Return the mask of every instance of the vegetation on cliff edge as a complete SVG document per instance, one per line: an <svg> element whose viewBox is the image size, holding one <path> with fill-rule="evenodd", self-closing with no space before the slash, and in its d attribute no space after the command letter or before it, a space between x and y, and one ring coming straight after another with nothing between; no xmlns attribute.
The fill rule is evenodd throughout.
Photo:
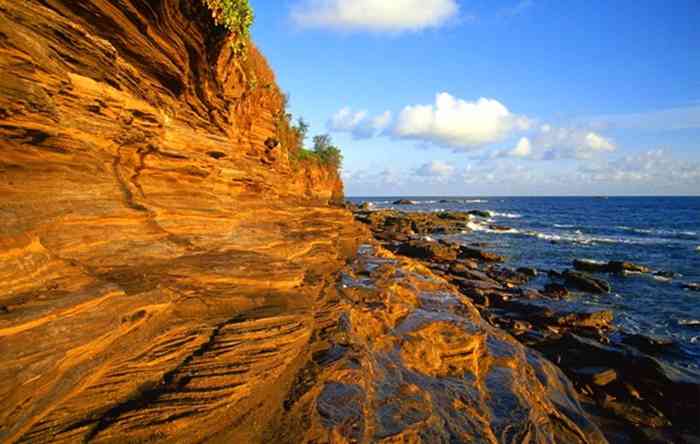
<svg viewBox="0 0 700 444"><path fill-rule="evenodd" d="M299 118L294 124L292 114L286 111L288 106L288 97L283 94L282 112L279 114L277 122L277 135L282 145L288 148L290 160L298 164L312 162L338 171L341 167L343 158L340 149L334 145L329 135L325 134L319 135L313 137L313 147L310 149L304 147L308 134L309 126L303 118Z"/></svg>
<svg viewBox="0 0 700 444"><path fill-rule="evenodd" d="M217 24L225 27L231 32L236 34L240 42L244 44L250 39L250 31L254 18L254 14L248 0L202 0L211 11L214 19Z"/></svg>

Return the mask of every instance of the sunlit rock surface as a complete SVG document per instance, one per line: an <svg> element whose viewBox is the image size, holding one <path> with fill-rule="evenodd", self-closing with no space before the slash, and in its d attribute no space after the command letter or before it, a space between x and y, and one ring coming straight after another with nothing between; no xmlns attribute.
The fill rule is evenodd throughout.
<svg viewBox="0 0 700 444"><path fill-rule="evenodd" d="M278 130L284 100L263 57L251 46L246 58L234 57L226 35L213 24L208 11L195 0L0 0L0 380L0 442L601 442L603 438L581 411L566 379L551 364L482 321L474 307L453 288L410 262L400 263L376 247L358 248L370 235L347 211L327 205L343 196L338 174L325 168L294 164ZM271 138L283 143L270 149Z"/></svg>
<svg viewBox="0 0 700 444"><path fill-rule="evenodd" d="M599 431L582 413L571 384L553 364L521 345L507 334L490 326L482 320L475 307L453 287L420 265L407 259L395 259L391 253L366 245L344 275L338 295L330 293L323 303L328 307L320 313L330 321L313 335L313 359L298 373L289 399L284 403L289 417L269 435L269 442L422 442L429 443L480 442L555 442L559 443L606 442Z"/></svg>

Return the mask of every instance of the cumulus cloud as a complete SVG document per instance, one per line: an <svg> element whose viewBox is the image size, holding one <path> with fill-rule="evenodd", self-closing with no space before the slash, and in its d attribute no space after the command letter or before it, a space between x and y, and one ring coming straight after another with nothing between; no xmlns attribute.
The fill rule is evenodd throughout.
<svg viewBox="0 0 700 444"><path fill-rule="evenodd" d="M533 141L533 145L542 151L541 156L544 160L549 160L565 158L572 158L582 160L592 159L596 154L616 151L616 146L613 141L595 132L578 129L564 128L554 128L549 125L543 125Z"/></svg>
<svg viewBox="0 0 700 444"><path fill-rule="evenodd" d="M348 30L367 30L377 32L417 31L422 29L438 27L455 18L459 12L459 7L456 0L306 0L300 0L292 9L291 17L294 22L303 27Z"/></svg>
<svg viewBox="0 0 700 444"><path fill-rule="evenodd" d="M519 141L514 149L510 151L510 155L514 157L526 158L532 156L532 148L530 140L526 137L522 137Z"/></svg>
<svg viewBox="0 0 700 444"><path fill-rule="evenodd" d="M613 141L595 132L566 128L554 128L549 125L542 125L532 138L521 137L514 149L499 150L485 156L491 159L507 157L536 160L549 160L572 159L589 161L598 158L601 154L610 153L616 150L616 146Z"/></svg>
<svg viewBox="0 0 700 444"><path fill-rule="evenodd" d="M418 140L465 151L475 150L487 144L502 140L515 130L524 130L530 127L531 123L527 118L513 114L502 104L498 100L482 98L472 102L454 97L448 93L444 92L437 94L434 104L406 106L400 113L392 134L399 138Z"/></svg>
<svg viewBox="0 0 700 444"><path fill-rule="evenodd" d="M420 167L415 170L414 173L415 175L420 177L443 178L447 178L451 176L455 173L455 167L443 161L435 160L424 164Z"/></svg>
<svg viewBox="0 0 700 444"><path fill-rule="evenodd" d="M636 185L640 184L663 188L675 186L686 186L686 192L700 193L700 163L683 161L675 158L668 151L661 149L647 151L639 154L625 156L614 161L579 166L579 180L591 183L602 183Z"/></svg>
<svg viewBox="0 0 700 444"><path fill-rule="evenodd" d="M331 117L327 124L329 130L335 132L345 132L349 133L356 139L365 139L375 137L383 133L386 128L391 124L392 119L392 115L390 111L386 111L379 115L370 118L367 111L354 111L350 108L346 107L340 110Z"/></svg>
<svg viewBox="0 0 700 444"><path fill-rule="evenodd" d="M334 114L331 118L328 124L329 129L338 132L348 132L352 131L364 120L367 115L366 111L353 112L349 107L341 108L336 114Z"/></svg>

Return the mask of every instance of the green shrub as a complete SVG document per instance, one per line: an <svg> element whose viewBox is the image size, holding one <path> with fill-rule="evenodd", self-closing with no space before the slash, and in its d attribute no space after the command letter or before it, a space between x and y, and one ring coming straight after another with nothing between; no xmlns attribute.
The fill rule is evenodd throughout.
<svg viewBox="0 0 700 444"><path fill-rule="evenodd" d="M250 36L250 31L254 18L254 13L247 0L203 0L207 7L212 11L212 15L216 23L225 27L231 32L235 33L242 42L248 41Z"/></svg>
<svg viewBox="0 0 700 444"><path fill-rule="evenodd" d="M343 158L340 149L332 144L332 141L329 135L326 134L322 135L318 135L313 138L314 144L313 150L323 164L329 165L339 169L341 166Z"/></svg>

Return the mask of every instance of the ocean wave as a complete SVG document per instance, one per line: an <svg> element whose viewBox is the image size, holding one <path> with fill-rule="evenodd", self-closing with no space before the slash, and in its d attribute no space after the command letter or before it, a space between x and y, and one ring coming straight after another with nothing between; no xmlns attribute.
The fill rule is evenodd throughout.
<svg viewBox="0 0 700 444"><path fill-rule="evenodd" d="M470 230L478 232L482 232L494 234L517 234L521 232L517 229L511 228L507 230L496 230L492 229L489 225L485 225L474 221L470 221L467 225Z"/></svg>
<svg viewBox="0 0 700 444"><path fill-rule="evenodd" d="M697 238L698 234L696 231L684 230L660 229L643 228L624 226L617 226L617 228L626 231L638 234L647 235L652 235L684 239L693 239Z"/></svg>
<svg viewBox="0 0 700 444"><path fill-rule="evenodd" d="M566 224L554 224L554 227L559 228L574 228L575 226L576 225Z"/></svg>
<svg viewBox="0 0 700 444"><path fill-rule="evenodd" d="M523 234L541 239L546 241L555 242L566 242L584 245L607 244L649 245L656 244L666 244L669 240L654 238L633 238L623 237L599 236L586 234L579 230L573 232L555 233L546 233L534 231L525 231Z"/></svg>
<svg viewBox="0 0 700 444"><path fill-rule="evenodd" d="M682 320L678 320L678 325L685 326L700 326L700 320L692 319L680 319Z"/></svg>
<svg viewBox="0 0 700 444"><path fill-rule="evenodd" d="M463 200L462 203L486 203L490 202L488 200L478 199L474 199L472 200Z"/></svg>
<svg viewBox="0 0 700 444"><path fill-rule="evenodd" d="M488 211L492 216L493 217L498 217L512 219L517 219L522 218L522 214L503 212L504 213L492 211Z"/></svg>

